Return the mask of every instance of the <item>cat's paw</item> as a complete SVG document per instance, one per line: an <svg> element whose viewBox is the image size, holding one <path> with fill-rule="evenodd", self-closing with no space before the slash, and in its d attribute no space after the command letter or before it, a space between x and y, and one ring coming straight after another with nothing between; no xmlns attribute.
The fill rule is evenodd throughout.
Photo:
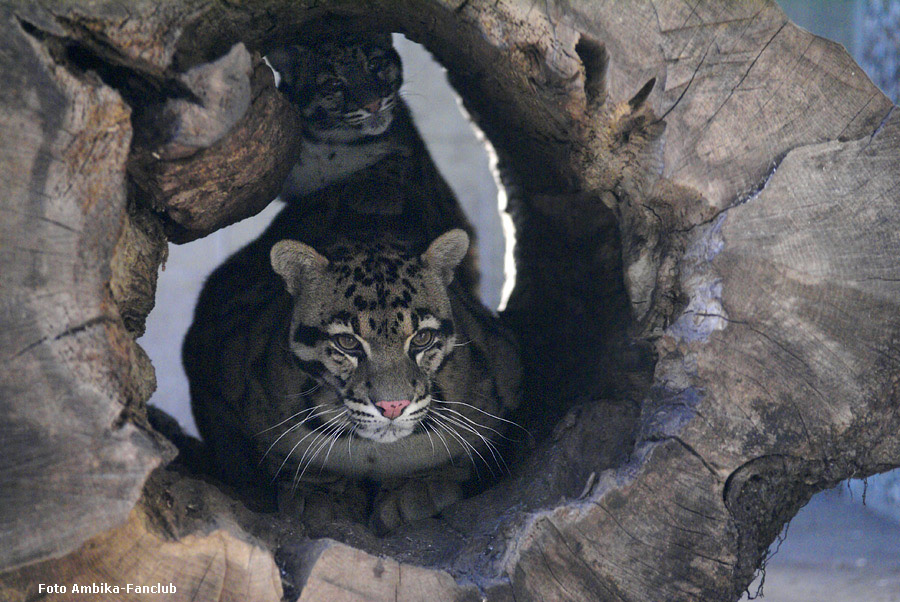
<svg viewBox="0 0 900 602"><path fill-rule="evenodd" d="M404 524L435 516L445 508L462 498L462 490L459 481L438 479L440 480L406 480L398 489L382 490L376 498L371 523L377 534L382 535Z"/></svg>
<svg viewBox="0 0 900 602"><path fill-rule="evenodd" d="M321 478L312 483L305 480L294 483L280 483L278 494L278 508L280 512L300 519L311 530L316 531L336 521L366 522L366 488L357 482L346 478L336 478L332 475L326 475L331 478Z"/></svg>

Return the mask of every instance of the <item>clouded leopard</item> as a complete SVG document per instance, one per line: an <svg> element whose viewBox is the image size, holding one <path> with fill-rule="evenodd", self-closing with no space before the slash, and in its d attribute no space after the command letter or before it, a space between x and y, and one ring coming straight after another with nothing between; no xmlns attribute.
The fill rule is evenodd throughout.
<svg viewBox="0 0 900 602"><path fill-rule="evenodd" d="M294 483L331 478L371 479L380 485L371 520L381 530L431 515L458 498L465 471L448 477L447 465L488 468L501 462L494 444L507 423L504 417L519 401L519 368L515 344L496 319L453 279L469 243L464 231L453 229L425 245L405 240L388 227L376 226L377 232L349 227L337 233L298 229L297 207L287 206L264 234L215 271L204 287L183 351L191 388L193 410L201 434L213 452L222 477L237 485L278 476ZM250 288L231 276L236 273L254 273Z"/></svg>
<svg viewBox="0 0 900 602"><path fill-rule="evenodd" d="M408 108L401 98L402 68L399 56L392 46L390 34L378 32L349 32L333 25L317 29L315 37L291 45L275 48L265 58L280 76L279 89L300 111L304 125L302 154L283 186L281 198L289 203L303 207L305 218L316 220L324 229L352 214L363 221L372 215L393 216L407 231L419 231L430 240L451 228L463 228L474 242L474 232L451 189L440 175L415 127ZM473 241L456 277L467 288L475 292L478 280L476 252Z"/></svg>

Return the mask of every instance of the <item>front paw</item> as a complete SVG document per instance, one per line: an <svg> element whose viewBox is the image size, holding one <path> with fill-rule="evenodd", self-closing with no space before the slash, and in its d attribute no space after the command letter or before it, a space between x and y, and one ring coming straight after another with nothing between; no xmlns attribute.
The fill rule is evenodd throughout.
<svg viewBox="0 0 900 602"><path fill-rule="evenodd" d="M300 481L294 484L284 483L279 486L278 507L282 513L299 518L312 532L317 533L337 521L347 521L364 523L366 518L367 492L358 482L344 478L329 481L322 479L315 483Z"/></svg>
<svg viewBox="0 0 900 602"><path fill-rule="evenodd" d="M437 515L440 511L462 498L462 490L459 482L451 480L408 480L396 489L382 490L376 498L372 518L372 527L378 535L383 535L401 525Z"/></svg>

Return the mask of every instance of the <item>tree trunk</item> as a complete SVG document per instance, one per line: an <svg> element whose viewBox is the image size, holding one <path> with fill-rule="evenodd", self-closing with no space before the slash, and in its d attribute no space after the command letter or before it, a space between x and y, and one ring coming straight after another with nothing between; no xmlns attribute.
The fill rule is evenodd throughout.
<svg viewBox="0 0 900 602"><path fill-rule="evenodd" d="M816 492L849 477L863 477L900 464L900 211L900 117L841 47L796 28L772 2L551 2L443 0L204 3L181 0L167 3L15 3L0 8L0 62L8 83L0 92L0 174L3 178L0 343L6 359L0 395L0 593L11 599L32 599L40 583L175 584L180 599L389 599L728 600L740 597L784 523ZM289 515L258 515L178 467L158 468L172 459L172 445L147 420L145 403L153 386L152 368L134 341L153 302L156 269L165 258L165 240L189 241L263 209L296 157L296 119L257 58L321 16L333 13L404 33L434 52L502 158L518 234L516 288L504 317L523 339L530 407L522 416L538 439L499 484L441 514L378 539L362 527L313 533Z"/></svg>

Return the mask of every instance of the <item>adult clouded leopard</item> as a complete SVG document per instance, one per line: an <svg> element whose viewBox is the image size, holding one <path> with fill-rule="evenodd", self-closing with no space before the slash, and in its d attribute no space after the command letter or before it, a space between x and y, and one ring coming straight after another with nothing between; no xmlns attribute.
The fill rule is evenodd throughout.
<svg viewBox="0 0 900 602"><path fill-rule="evenodd" d="M279 90L300 109L304 122L302 155L283 186L282 199L304 209L305 216L328 228L352 214L363 220L372 215L393 216L409 230L415 229L431 239L452 228L463 228L474 242L474 232L451 189L440 175L413 123L409 110L399 95L402 82L402 65L388 34L377 32L351 32L332 24L315 29L314 36L299 43L274 49L265 57L280 76ZM456 275L462 284L474 292L478 281L474 243Z"/></svg>
<svg viewBox="0 0 900 602"><path fill-rule="evenodd" d="M184 348L184 360L191 387L193 411L202 436L212 449L218 469L226 479L238 485L277 474L289 481L321 479L321 472L356 479L373 479L382 485L374 509L375 524L385 528L433 514L459 497L459 477L447 478L445 465L498 463L492 439L504 430L504 414L518 403L518 364L515 345L493 316L452 279L469 243L462 230L451 230L425 245L404 241L390 230L376 226L377 232L349 229L340 234L298 230L297 208L288 206L261 237L232 257L211 276L203 290ZM233 274L254 273L250 288ZM262 461L262 475L253 474Z"/></svg>

